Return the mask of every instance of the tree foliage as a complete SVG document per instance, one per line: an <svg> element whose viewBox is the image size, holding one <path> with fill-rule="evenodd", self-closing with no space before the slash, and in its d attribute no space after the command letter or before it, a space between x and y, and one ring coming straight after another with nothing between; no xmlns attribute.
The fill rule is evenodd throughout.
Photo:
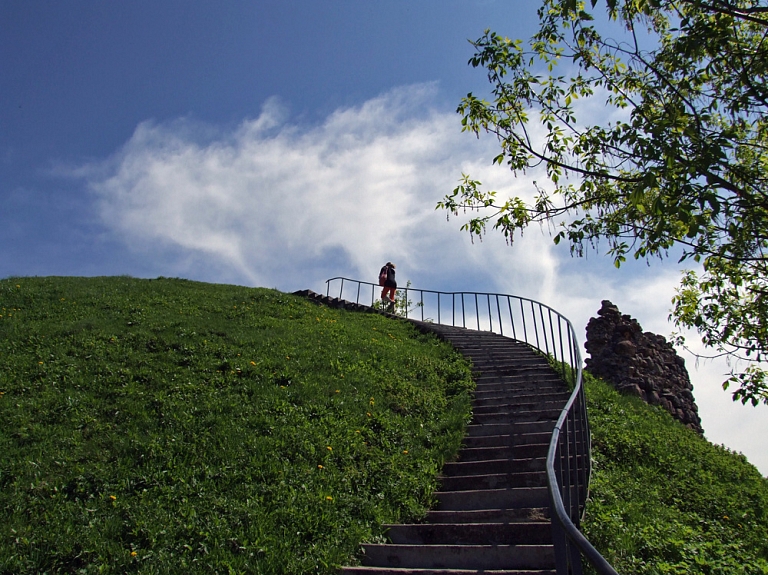
<svg viewBox="0 0 768 575"><path fill-rule="evenodd" d="M673 302L672 318L677 326L697 329L706 345L747 363L737 362L725 387L736 382L735 400L768 403L766 375L761 363L768 349L768 282L766 278L768 233L768 4L763 0L608 0L604 3L569 0L544 0L539 12L539 28L528 44L488 31L472 45L477 49L469 64L486 69L492 90L490 102L468 93L458 108L465 132L496 134L501 150L493 161L519 173L540 166L546 170L547 184L535 184L535 199L528 203L517 197L499 202L494 192L481 190L481 184L464 174L460 185L437 205L455 215L466 209L479 211L461 228L480 236L489 222L511 242L517 232L538 221L557 224L554 242L567 241L575 256L603 241L617 268L630 256L645 259L679 254L699 271L685 271ZM599 104L601 121L591 123L583 117Z"/></svg>

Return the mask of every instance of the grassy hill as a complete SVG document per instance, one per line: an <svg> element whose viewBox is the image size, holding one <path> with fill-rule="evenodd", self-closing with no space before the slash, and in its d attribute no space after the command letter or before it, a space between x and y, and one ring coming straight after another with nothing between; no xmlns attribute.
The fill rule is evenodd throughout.
<svg viewBox="0 0 768 575"><path fill-rule="evenodd" d="M166 279L98 278L10 278L0 283L0 575L42 573L331 573L357 551L360 541L381 538L380 523L416 518L429 506L439 467L457 451L470 408L468 366L450 348L406 324L378 316L327 309L276 291ZM768 482L740 455L708 443L672 420L666 413L615 393L603 383L587 378L596 472L584 530L620 573L768 573Z"/></svg>
<svg viewBox="0 0 768 575"><path fill-rule="evenodd" d="M708 574L768 574L768 481L742 455L712 444L680 424L661 408L650 407L638 398L622 396L605 383L586 374L585 378L592 438L594 466L590 500L583 529L590 540L620 573L657 575Z"/></svg>
<svg viewBox="0 0 768 575"><path fill-rule="evenodd" d="M380 536L378 524L419 516L428 506L441 463L457 451L470 410L468 365L450 348L404 323L369 314L354 314L318 307L302 299L274 291L167 279L95 278L11 278L0 283L0 573L329 573L357 550L360 540Z"/></svg>

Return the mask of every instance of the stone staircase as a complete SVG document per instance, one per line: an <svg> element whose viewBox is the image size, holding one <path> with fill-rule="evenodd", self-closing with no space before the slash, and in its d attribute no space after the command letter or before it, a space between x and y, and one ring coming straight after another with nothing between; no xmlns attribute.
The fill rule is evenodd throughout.
<svg viewBox="0 0 768 575"><path fill-rule="evenodd" d="M435 495L438 503L421 524L387 526L390 544L363 544L362 566L342 567L342 575L444 575L455 574L534 575L555 574L555 569L545 472L545 462L552 430L569 396L566 385L545 360L528 346L497 334L414 321L421 330L432 332L451 343L472 362L477 387L474 396L473 417L457 461L445 463L440 489Z"/></svg>

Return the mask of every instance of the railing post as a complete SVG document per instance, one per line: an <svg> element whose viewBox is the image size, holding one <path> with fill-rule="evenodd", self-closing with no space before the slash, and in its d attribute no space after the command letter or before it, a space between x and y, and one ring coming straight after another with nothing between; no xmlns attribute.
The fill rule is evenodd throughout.
<svg viewBox="0 0 768 575"><path fill-rule="evenodd" d="M555 338L552 317L552 310L548 308L548 314L550 334L551 339L552 343L552 349L553 349L552 353L555 360L558 361L557 355L557 351L555 343Z"/></svg>
<svg viewBox="0 0 768 575"><path fill-rule="evenodd" d="M507 296L508 307L512 329L513 334L513 338L516 339L516 331L514 319L513 314L511 307L511 297Z"/></svg>
<svg viewBox="0 0 768 575"><path fill-rule="evenodd" d="M553 544L553 549L555 557L555 566L557 574L568 574L568 544L565 532L559 522L553 517L551 521L551 525ZM549 508L553 508L551 504Z"/></svg>
<svg viewBox="0 0 768 575"><path fill-rule="evenodd" d="M546 336L546 326L543 315L543 306L539 303L538 307L539 311L539 316L541 320L541 327L542 333L544 337L545 349L546 354L549 355L549 350L548 339ZM540 347L539 343L537 338L537 347ZM535 318L535 311L534 316ZM538 334L538 329L537 332Z"/></svg>
<svg viewBox="0 0 768 575"><path fill-rule="evenodd" d="M533 322L534 324L534 331L536 338L536 348L541 349L539 338L539 331L536 318L536 312L534 307L534 303L532 300L530 303Z"/></svg>
<svg viewBox="0 0 768 575"><path fill-rule="evenodd" d="M527 344L528 342L527 330L525 318L525 313L522 299L520 299L521 317L522 319L523 329L524 340Z"/></svg>
<svg viewBox="0 0 768 575"><path fill-rule="evenodd" d="M499 323L500 329L500 335L504 336L503 335L503 324L500 307L499 298L499 294L496 294L495 297L496 301L496 305Z"/></svg>

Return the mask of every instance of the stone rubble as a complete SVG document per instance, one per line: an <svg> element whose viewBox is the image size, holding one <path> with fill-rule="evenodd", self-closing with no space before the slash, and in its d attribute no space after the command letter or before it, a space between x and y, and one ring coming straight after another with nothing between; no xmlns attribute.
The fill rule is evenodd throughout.
<svg viewBox="0 0 768 575"><path fill-rule="evenodd" d="M590 356L586 361L586 367L593 374L612 384L618 391L640 397L649 404L662 406L675 418L694 431L704 434L692 392L693 388L684 361L663 336L643 331L639 323L628 315L622 315L616 305L604 299L597 317L591 318L587 325L585 347Z"/></svg>

